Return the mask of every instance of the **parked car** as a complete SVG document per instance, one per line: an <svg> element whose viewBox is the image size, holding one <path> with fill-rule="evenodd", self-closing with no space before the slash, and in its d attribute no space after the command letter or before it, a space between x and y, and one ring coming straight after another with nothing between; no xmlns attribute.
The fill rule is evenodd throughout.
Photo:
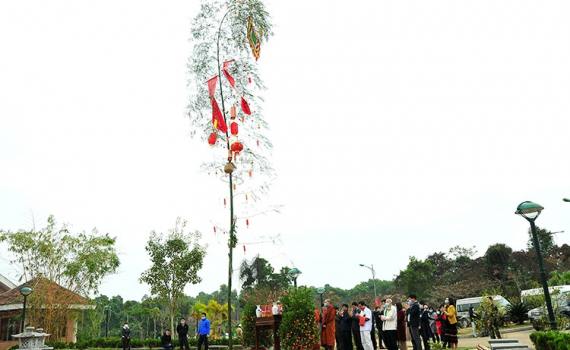
<svg viewBox="0 0 570 350"><path fill-rule="evenodd" d="M535 330L540 331L543 325L540 321L542 317L546 312L546 305L541 307L532 309L528 313L528 317ZM565 299L567 300L562 301L559 306L557 312L557 316L566 318L570 319L570 299Z"/></svg>
<svg viewBox="0 0 570 350"><path fill-rule="evenodd" d="M470 327L471 321L469 314L469 308L473 307L476 312L481 305L481 301L483 298L486 299L487 297L474 297L470 298L458 299L456 303L457 319L461 324L463 328ZM510 305L510 302L500 295L495 295L497 296L493 296L493 300L497 303L499 308L501 308L504 313L506 307Z"/></svg>

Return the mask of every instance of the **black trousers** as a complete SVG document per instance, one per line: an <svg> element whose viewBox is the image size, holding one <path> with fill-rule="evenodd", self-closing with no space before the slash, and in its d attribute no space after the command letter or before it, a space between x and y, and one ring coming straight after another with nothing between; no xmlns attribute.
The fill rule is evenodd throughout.
<svg viewBox="0 0 570 350"><path fill-rule="evenodd" d="M388 331L383 331L383 335L384 341L385 344L387 349L392 350L398 350L397 331L395 330L386 330Z"/></svg>
<svg viewBox="0 0 570 350"><path fill-rule="evenodd" d="M352 339L351 335L351 331L350 330L348 331L342 331L340 332L341 344L341 350L353 350Z"/></svg>
<svg viewBox="0 0 570 350"><path fill-rule="evenodd" d="M181 336L183 337L179 337L179 344L180 350L184 349L189 350L189 347L188 340L187 336Z"/></svg>
<svg viewBox="0 0 570 350"><path fill-rule="evenodd" d="M501 336L499 331L498 322L490 322L492 323L488 327L491 339L501 339Z"/></svg>
<svg viewBox="0 0 570 350"><path fill-rule="evenodd" d="M130 338L124 338L122 339L123 345L123 350L127 350L128 349L130 350Z"/></svg>
<svg viewBox="0 0 570 350"><path fill-rule="evenodd" d="M354 338L354 343L356 347L357 350L364 350L364 348L363 348L360 336L360 330L356 330L352 329L352 333Z"/></svg>
<svg viewBox="0 0 570 350"><path fill-rule="evenodd" d="M370 332L372 344L374 350L378 349L377 348L377 345L375 333L375 327L372 327L372 330Z"/></svg>
<svg viewBox="0 0 570 350"><path fill-rule="evenodd" d="M380 322L380 326L377 326L378 334L378 348L384 348L386 347L382 345L384 340L384 345L386 344L384 337L384 336L383 332L382 327ZM382 322L384 321L379 321Z"/></svg>
<svg viewBox="0 0 570 350"><path fill-rule="evenodd" d="M200 334L199 337L197 347L198 350L200 350L203 343L205 346L205 350L208 350L209 348L208 342L208 338L206 334Z"/></svg>

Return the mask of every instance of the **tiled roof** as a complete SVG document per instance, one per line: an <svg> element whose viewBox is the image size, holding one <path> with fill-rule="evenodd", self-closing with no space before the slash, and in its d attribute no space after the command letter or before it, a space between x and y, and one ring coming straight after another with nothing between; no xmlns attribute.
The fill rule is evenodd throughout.
<svg viewBox="0 0 570 350"><path fill-rule="evenodd" d="M83 305L90 304L87 299L45 278L34 278L0 295L0 305L19 304L23 303L23 297L18 290L25 286L31 287L34 289L34 293L56 293L60 294L60 297L64 297L68 301L67 304L72 305Z"/></svg>

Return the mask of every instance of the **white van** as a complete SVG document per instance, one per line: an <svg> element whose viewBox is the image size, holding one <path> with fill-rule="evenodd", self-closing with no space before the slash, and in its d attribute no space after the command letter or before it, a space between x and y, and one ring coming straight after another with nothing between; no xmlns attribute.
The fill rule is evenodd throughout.
<svg viewBox="0 0 570 350"><path fill-rule="evenodd" d="M533 289L525 290L521 291L521 302L527 302L529 301L529 297L534 296L544 295L544 289L542 288L535 288L537 289ZM564 285L560 286L548 287L549 293L551 297L558 294L558 295L562 295L562 293L566 293L566 294L570 293L570 285Z"/></svg>
<svg viewBox="0 0 570 350"><path fill-rule="evenodd" d="M462 327L465 328L469 327L471 323L471 320L469 316L469 308L472 307L476 313L481 304L481 301L487 299L487 297L473 297L471 298L458 299L456 303L457 318L459 322L461 322ZM497 296L493 296L493 300L501 307L504 308L510 305L510 302L500 295L495 295Z"/></svg>

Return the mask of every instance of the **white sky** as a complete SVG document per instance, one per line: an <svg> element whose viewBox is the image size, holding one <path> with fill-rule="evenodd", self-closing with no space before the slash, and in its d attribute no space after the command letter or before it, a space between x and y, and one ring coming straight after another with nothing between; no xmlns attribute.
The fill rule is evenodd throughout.
<svg viewBox="0 0 570 350"><path fill-rule="evenodd" d="M563 1L342 1L272 1L268 8L274 18L275 36L262 46L258 63L267 87L265 109L274 150L271 158L279 176L264 204L283 204L282 213L251 218L249 228L241 227L238 236L241 242L257 242L280 233L283 244L247 244L246 255L239 244L233 265L260 252L276 268L293 264L303 272L298 284L350 287L370 277L370 272L357 264L374 264L379 279L391 279L406 267L410 254L423 259L429 254L456 246L476 246L481 255L493 243L504 243L518 250L526 246L528 222L513 214L520 201L533 200L546 208L536 224L554 231L566 230L556 238L557 244L570 243L570 205L560 200L570 196L570 98L570 3ZM224 183L199 171L200 162L213 156L207 143L189 139L189 122L184 116L188 99L186 63L192 49L188 42L190 21L198 11L198 1L2 1L0 6L0 228L13 230L30 227L32 211L40 226L51 213L58 221L71 223L75 232L95 228L116 237L121 260L120 273L104 280L101 293L139 300L149 289L137 279L149 264L144 247L151 230L166 232L179 216L188 220L190 229L200 230L209 247L200 285L186 287L186 293L211 292L227 281L227 248L223 234L213 232L212 223L227 220L221 201L228 191ZM14 279L14 272L3 260L0 272Z"/></svg>

